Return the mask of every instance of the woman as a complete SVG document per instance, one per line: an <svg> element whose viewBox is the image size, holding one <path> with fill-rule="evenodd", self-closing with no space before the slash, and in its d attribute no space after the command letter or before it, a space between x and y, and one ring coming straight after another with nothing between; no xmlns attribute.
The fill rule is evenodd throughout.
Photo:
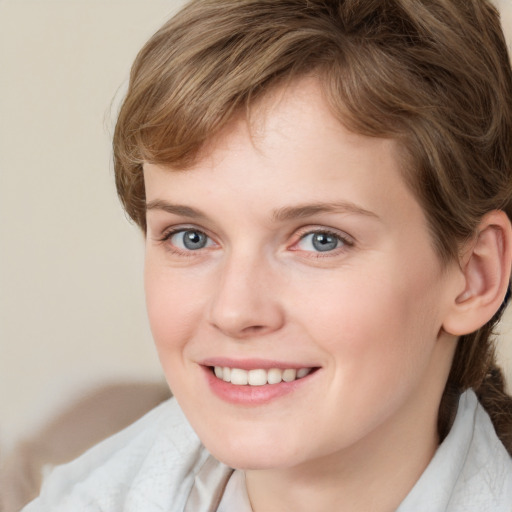
<svg viewBox="0 0 512 512"><path fill-rule="evenodd" d="M175 399L49 477L41 496L25 510L208 510L254 512L279 510L426 511L509 511L512 503L512 403L494 360L491 332L503 309L512 262L512 75L496 10L487 1L426 1L213 0L192 2L153 36L134 62L128 93L120 112L114 140L116 183L125 209L146 235L145 281L149 319L160 359Z"/></svg>

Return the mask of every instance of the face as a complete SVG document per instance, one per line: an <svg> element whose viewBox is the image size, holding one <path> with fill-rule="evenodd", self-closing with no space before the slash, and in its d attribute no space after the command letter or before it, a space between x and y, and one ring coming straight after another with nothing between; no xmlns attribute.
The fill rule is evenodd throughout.
<svg viewBox="0 0 512 512"><path fill-rule="evenodd" d="M310 78L269 96L256 108L250 128L244 119L237 119L213 141L193 168L184 171L148 164L144 167L147 203L145 281L149 319L161 362L171 389L206 447L219 459L236 468L293 467L327 457L338 457L350 450L435 424L435 415L450 364L453 343L442 329L456 283L455 270L443 268L436 257L423 211L401 177L397 147L393 141L351 134L332 116L315 81Z"/></svg>

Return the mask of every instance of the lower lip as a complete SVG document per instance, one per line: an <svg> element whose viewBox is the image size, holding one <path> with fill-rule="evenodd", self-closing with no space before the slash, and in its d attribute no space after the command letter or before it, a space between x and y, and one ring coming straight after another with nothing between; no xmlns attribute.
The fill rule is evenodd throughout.
<svg viewBox="0 0 512 512"><path fill-rule="evenodd" d="M268 384L260 386L242 385L235 385L224 381L216 377L210 367L203 367L210 388L214 394L223 400L231 404L251 406L262 405L270 402L295 391L311 379L316 372L316 369L305 377L289 382L283 382L276 384Z"/></svg>

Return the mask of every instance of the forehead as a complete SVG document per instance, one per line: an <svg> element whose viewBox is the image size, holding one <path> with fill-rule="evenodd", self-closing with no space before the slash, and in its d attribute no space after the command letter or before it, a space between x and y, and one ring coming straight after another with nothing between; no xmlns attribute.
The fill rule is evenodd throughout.
<svg viewBox="0 0 512 512"><path fill-rule="evenodd" d="M424 225L424 216L415 198L402 178L400 153L397 142L391 139L364 136L348 131L331 112L324 98L318 81L308 78L272 92L255 105L248 117L239 115L220 133L205 145L195 163L185 170L149 164L144 165L147 201L154 204L162 199L170 203L188 206L200 211L222 212L241 222L241 213L268 218L276 211L302 205L315 205L321 203L353 205L350 209L371 212L395 229L411 218L411 213Z"/></svg>
<svg viewBox="0 0 512 512"><path fill-rule="evenodd" d="M203 144L191 164L186 166L162 165L172 170L188 170L213 168L219 165L222 160L237 154L236 146L242 141L250 140L253 149L258 152L263 159L271 154L274 159L278 151L283 157L290 153L309 153L311 161L315 158L321 160L328 144L322 144L337 138L336 143L332 148L345 153L345 158L349 158L349 150L352 157L362 160L377 154L396 161L398 167L402 168L404 152L398 141L392 138L372 137L356 133L345 126L339 116L334 115L325 97L322 82L316 77L306 76L281 86L273 87L264 95L245 109L237 111L231 119L222 129Z"/></svg>

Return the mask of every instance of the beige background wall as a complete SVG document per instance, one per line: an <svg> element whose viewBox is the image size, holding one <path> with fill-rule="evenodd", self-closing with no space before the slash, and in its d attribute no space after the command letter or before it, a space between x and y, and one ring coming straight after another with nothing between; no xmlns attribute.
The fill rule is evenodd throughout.
<svg viewBox="0 0 512 512"><path fill-rule="evenodd" d="M6 453L16 439L30 434L42 421L84 391L98 384L124 380L159 380L161 375L146 321L142 287L142 240L137 230L127 222L115 196L110 159L110 138L117 105L134 55L150 34L181 4L182 0L0 0L0 446ZM507 327L502 349L512 381L512 327ZM502 0L507 27L512 28L512 10L509 0Z"/></svg>
<svg viewBox="0 0 512 512"><path fill-rule="evenodd" d="M118 203L113 184L110 142L117 101L109 113L112 100L120 97L132 61L142 44L164 21L181 1L107 0L5 0L0 2L0 444L9 448L15 439L32 431L42 420L83 391L104 381L160 379L160 370L146 322L142 286L142 240L136 228L128 223Z"/></svg>

